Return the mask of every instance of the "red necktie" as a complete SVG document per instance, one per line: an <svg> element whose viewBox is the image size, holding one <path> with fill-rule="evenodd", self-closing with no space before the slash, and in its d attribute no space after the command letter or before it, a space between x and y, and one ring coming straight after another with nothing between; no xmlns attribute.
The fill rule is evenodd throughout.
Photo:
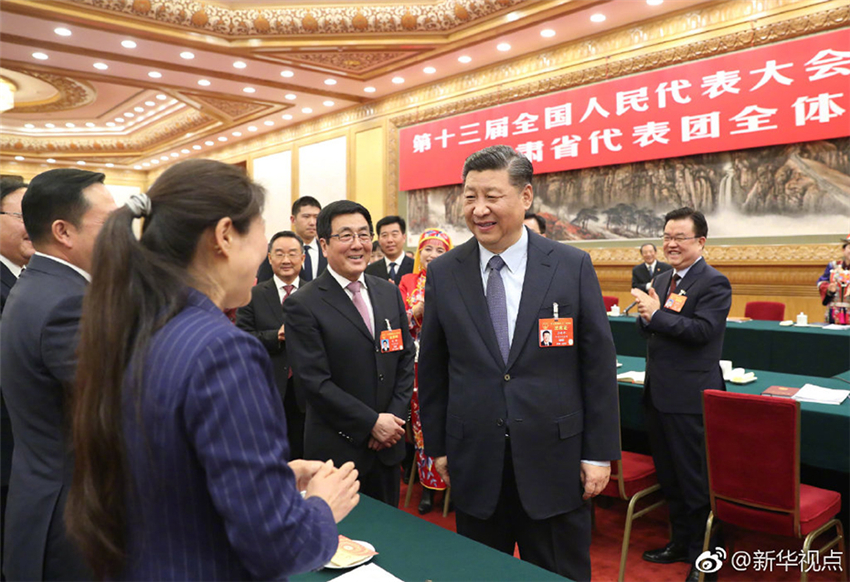
<svg viewBox="0 0 850 582"><path fill-rule="evenodd" d="M291 285L285 285L283 286L285 293L284 295L281 303L285 302L286 300L291 294L293 292L294 286L294 285L289 284Z"/></svg>
<svg viewBox="0 0 850 582"><path fill-rule="evenodd" d="M678 274L674 274L674 275L671 280L670 292L669 292L668 296L673 294L674 293L675 293L677 287L677 283L681 278Z"/></svg>

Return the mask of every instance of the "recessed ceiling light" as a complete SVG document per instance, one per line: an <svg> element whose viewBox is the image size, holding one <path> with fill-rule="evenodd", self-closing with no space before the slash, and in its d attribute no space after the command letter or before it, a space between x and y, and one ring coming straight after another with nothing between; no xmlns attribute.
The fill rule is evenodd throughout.
<svg viewBox="0 0 850 582"><path fill-rule="evenodd" d="M520 17L518 13L516 12L510 12L506 17L507 22L512 22L518 20Z"/></svg>
<svg viewBox="0 0 850 582"><path fill-rule="evenodd" d="M283 77L288 78L290 78L294 76L294 72L289 70L283 70L285 71L281 71L280 75Z"/></svg>
<svg viewBox="0 0 850 582"><path fill-rule="evenodd" d="M290 100L294 100L298 97L294 94L290 93L285 95L285 99Z"/></svg>
<svg viewBox="0 0 850 582"><path fill-rule="evenodd" d="M328 107L331 107L335 105L334 101L330 100L327 100L323 102L323 106L324 105Z"/></svg>
<svg viewBox="0 0 850 582"><path fill-rule="evenodd" d="M157 94L156 97L156 99L161 100L165 100L168 98L167 95L163 94Z"/></svg>
<svg viewBox="0 0 850 582"><path fill-rule="evenodd" d="M150 167L150 162L145 162L141 165L145 167Z"/></svg>
<svg viewBox="0 0 850 582"><path fill-rule="evenodd" d="M328 86L337 84L337 81L335 79L329 78L327 79L325 79L324 84L328 85L330 85Z"/></svg>
<svg viewBox="0 0 850 582"><path fill-rule="evenodd" d="M405 79L402 77L399 76L392 78L392 82L395 84L401 84L405 82Z"/></svg>
<svg viewBox="0 0 850 582"><path fill-rule="evenodd" d="M20 155L14 157L16 158L13 158L17 161L23 161L26 159L22 156L18 156Z"/></svg>
<svg viewBox="0 0 850 582"><path fill-rule="evenodd" d="M125 114L123 114L124 117L131 118L135 117L135 113L129 112L125 112Z"/></svg>
<svg viewBox="0 0 850 582"><path fill-rule="evenodd" d="M189 154L190 152L190 150L188 149L182 149L181 152L183 154Z"/></svg>
<svg viewBox="0 0 850 582"><path fill-rule="evenodd" d="M290 114L283 114L282 117L285 120L289 120L293 119L293 116Z"/></svg>
<svg viewBox="0 0 850 582"><path fill-rule="evenodd" d="M596 13L590 16L590 18L591 22L600 23L605 21L607 17L603 14L599 13Z"/></svg>
<svg viewBox="0 0 850 582"><path fill-rule="evenodd" d="M201 150L203 146L196 144L192 146L192 149L197 150Z"/></svg>
<svg viewBox="0 0 850 582"><path fill-rule="evenodd" d="M210 80L202 79L197 81L198 85L203 86L210 86L211 84Z"/></svg>
<svg viewBox="0 0 850 582"><path fill-rule="evenodd" d="M72 32L68 29L63 27L59 27L59 28L54 29L54 33L60 36L67 37L72 35Z"/></svg>
<svg viewBox="0 0 850 582"><path fill-rule="evenodd" d="M209 146L215 145L214 144L214 142L210 140L208 140L204 142L204 145Z"/></svg>
<svg viewBox="0 0 850 582"><path fill-rule="evenodd" d="M180 57L184 59L189 60L194 59L195 57L194 53L188 51L184 51L180 53Z"/></svg>
<svg viewBox="0 0 850 582"><path fill-rule="evenodd" d="M155 105L155 102L153 101L147 101L146 100L145 105L151 107Z"/></svg>
<svg viewBox="0 0 850 582"><path fill-rule="evenodd" d="M161 155L159 159L162 161L166 161L168 160L168 156L164 155L162 157Z"/></svg>
<svg viewBox="0 0 850 582"><path fill-rule="evenodd" d="M270 120L267 120L262 123L267 126L272 126L274 125L274 121Z"/></svg>
<svg viewBox="0 0 850 582"><path fill-rule="evenodd" d="M162 74L160 72L156 71L150 71L148 74L149 77L154 78L161 78L162 76Z"/></svg>
<svg viewBox="0 0 850 582"><path fill-rule="evenodd" d="M52 158L48 158L46 161L48 162L46 163L51 163L51 164L56 162L56 160Z"/></svg>
<svg viewBox="0 0 850 582"><path fill-rule="evenodd" d="M253 93L256 91L255 88L251 87L245 87L244 89L243 87L243 92L249 93Z"/></svg>
<svg viewBox="0 0 850 582"><path fill-rule="evenodd" d="M67 122L66 124L65 122L65 126L69 128L74 128L75 126L75 124L71 122Z"/></svg>
<svg viewBox="0 0 850 582"><path fill-rule="evenodd" d="M178 152L174 152L169 155L173 158L175 158L179 156L179 154Z"/></svg>
<svg viewBox="0 0 850 582"><path fill-rule="evenodd" d="M36 53L32 53L32 57L38 60L46 60L49 58L48 55L42 52L34 52Z"/></svg>
<svg viewBox="0 0 850 582"><path fill-rule="evenodd" d="M115 127L115 122L109 121L111 122L106 122L105 126L106 125L108 127Z"/></svg>
<svg viewBox="0 0 850 582"><path fill-rule="evenodd" d="M436 73L436 68L431 66L430 66L423 68L423 72L427 74L432 74Z"/></svg>
<svg viewBox="0 0 850 582"><path fill-rule="evenodd" d="M142 166L140 165L135 165L132 167L136 170L141 170L142 168Z"/></svg>
<svg viewBox="0 0 850 582"><path fill-rule="evenodd" d="M234 67L238 69L243 69L247 67L246 63L242 61L235 61L233 64Z"/></svg>
<svg viewBox="0 0 850 582"><path fill-rule="evenodd" d="M511 45L508 43L504 42L497 45L497 50L504 52L511 50Z"/></svg>
<svg viewBox="0 0 850 582"><path fill-rule="evenodd" d="M95 126L96 125L92 122L86 122L85 126L90 128L94 128Z"/></svg>
<svg viewBox="0 0 850 582"><path fill-rule="evenodd" d="M471 62L472 58L469 56L468 56L465 55L458 58L458 61L464 64Z"/></svg>
<svg viewBox="0 0 850 582"><path fill-rule="evenodd" d="M134 106L134 111L140 113L144 112L144 108L140 106L136 106L135 108Z"/></svg>
<svg viewBox="0 0 850 582"><path fill-rule="evenodd" d="M313 112L312 108L306 107L301 109L302 113L307 114L309 114Z"/></svg>
<svg viewBox="0 0 850 582"><path fill-rule="evenodd" d="M545 29L541 30L540 35L545 38L550 38L555 36L556 32L552 29Z"/></svg>
<svg viewBox="0 0 850 582"><path fill-rule="evenodd" d="M123 40L121 43L122 47L129 49L132 49L137 47L137 43L135 41L129 40Z"/></svg>
<svg viewBox="0 0 850 582"><path fill-rule="evenodd" d="M663 3L663 0L647 0L647 4L651 6L655 6L660 5Z"/></svg>
<svg viewBox="0 0 850 582"><path fill-rule="evenodd" d="M155 165L160 163L161 162L157 159L152 159L150 163Z"/></svg>
<svg viewBox="0 0 850 582"><path fill-rule="evenodd" d="M252 125L253 126L250 126L246 129L250 132L255 132L259 129L257 127Z"/></svg>
<svg viewBox="0 0 850 582"><path fill-rule="evenodd" d="M99 70L106 70L109 68L107 64L101 62L97 62L93 64L93 67Z"/></svg>
<svg viewBox="0 0 850 582"><path fill-rule="evenodd" d="M114 167L114 163L106 163L105 166L110 168Z"/></svg>
<svg viewBox="0 0 850 582"><path fill-rule="evenodd" d="M234 137L239 137L243 134L242 133L238 131L233 131L231 135Z"/></svg>
<svg viewBox="0 0 850 582"><path fill-rule="evenodd" d="M224 142L228 141L228 138L224 136L220 136L217 138L219 142Z"/></svg>
<svg viewBox="0 0 850 582"><path fill-rule="evenodd" d="M50 128L55 128L55 124L51 123L47 123L46 122L45 127Z"/></svg>
<svg viewBox="0 0 850 582"><path fill-rule="evenodd" d="M80 165L86 165L86 162L81 160L82 161L77 161L77 164Z"/></svg>
<svg viewBox="0 0 850 582"><path fill-rule="evenodd" d="M119 123L123 123L124 121L125 120L121 117L118 117L114 118L115 122Z"/></svg>
<svg viewBox="0 0 850 582"><path fill-rule="evenodd" d="M31 123L27 123L23 126L28 129L32 129L35 128L35 125Z"/></svg>
<svg viewBox="0 0 850 582"><path fill-rule="evenodd" d="M368 86L364 88L364 92L371 93L372 93L376 92L376 88L371 86Z"/></svg>

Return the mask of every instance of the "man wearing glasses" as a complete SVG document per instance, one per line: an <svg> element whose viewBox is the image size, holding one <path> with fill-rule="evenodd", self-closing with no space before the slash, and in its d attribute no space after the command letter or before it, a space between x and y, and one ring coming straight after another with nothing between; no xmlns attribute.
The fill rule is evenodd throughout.
<svg viewBox="0 0 850 582"><path fill-rule="evenodd" d="M394 506L398 506L400 478L399 466L404 456L404 424L413 387L413 346L404 304L398 289L389 281L364 273L370 259L373 235L371 216L366 208L352 201L342 200L330 204L320 212L317 222L317 237L328 263L326 271L283 304L288 350L296 379L301 383L306 398L305 459L333 460L336 466L352 460L359 472L360 492ZM386 340L388 350L380 349Z"/></svg>
<svg viewBox="0 0 850 582"><path fill-rule="evenodd" d="M656 276L647 294L636 288L631 291L638 305L638 325L648 344L644 398L648 432L658 479L669 505L672 538L664 548L648 551L643 554L643 560L664 564L683 562L692 564L687 580L697 580L699 573L693 565L701 550L704 530L710 507L703 438L702 391L706 389L726 390L719 363L732 292L729 281L723 274L708 265L702 257L708 231L707 222L702 212L688 208L681 208L666 214L663 241L664 253L673 269Z"/></svg>

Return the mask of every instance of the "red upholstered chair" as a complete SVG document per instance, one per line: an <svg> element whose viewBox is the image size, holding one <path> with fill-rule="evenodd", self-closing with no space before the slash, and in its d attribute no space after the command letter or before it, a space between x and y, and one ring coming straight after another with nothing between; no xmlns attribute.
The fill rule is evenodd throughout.
<svg viewBox="0 0 850 582"><path fill-rule="evenodd" d="M649 456L630 452L622 451L622 461L612 461L610 480L601 495L629 501L624 532L618 581L623 582L627 558L631 529L634 520L655 509L664 503L663 498L635 512L638 501L660 489L657 479L653 459Z"/></svg>
<svg viewBox="0 0 850 582"><path fill-rule="evenodd" d="M703 394L705 432L711 508L707 522L703 550L707 550L714 519L750 530L804 539L802 556L808 557L812 541L834 527L837 535L818 550L819 557L836 545L841 553L842 580L846 580L846 561L841 522L835 518L841 507L841 495L837 492L818 488L800 483L800 403L790 399L707 390ZM802 566L801 581L807 578L806 568Z"/></svg>
<svg viewBox="0 0 850 582"><path fill-rule="evenodd" d="M781 302L755 301L751 302L747 302L745 308L745 316L754 320L781 321L784 320L785 308L785 304Z"/></svg>
<svg viewBox="0 0 850 582"><path fill-rule="evenodd" d="M618 304L619 302L619 298L615 296L607 296L603 295L604 304L605 304L606 311L610 312L613 305Z"/></svg>

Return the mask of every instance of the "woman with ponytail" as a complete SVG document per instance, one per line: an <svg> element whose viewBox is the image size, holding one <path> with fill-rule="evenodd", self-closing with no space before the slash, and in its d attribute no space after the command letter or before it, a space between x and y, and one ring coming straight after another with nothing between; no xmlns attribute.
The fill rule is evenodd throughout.
<svg viewBox="0 0 850 582"><path fill-rule="evenodd" d="M136 195L106 221L94 249L92 280L84 304L73 416L73 436L76 464L65 515L68 531L99 578L159 580L215 580L282 579L323 566L336 551L338 543L337 524L358 502L357 472L350 463L336 470L331 463L296 461L288 462L285 419L266 350L257 340L229 323L222 310L242 306L250 300L254 276L266 250L262 212L264 192L236 167L209 160L191 160L172 166L157 179L147 195ZM132 227L140 219L139 237Z"/></svg>

